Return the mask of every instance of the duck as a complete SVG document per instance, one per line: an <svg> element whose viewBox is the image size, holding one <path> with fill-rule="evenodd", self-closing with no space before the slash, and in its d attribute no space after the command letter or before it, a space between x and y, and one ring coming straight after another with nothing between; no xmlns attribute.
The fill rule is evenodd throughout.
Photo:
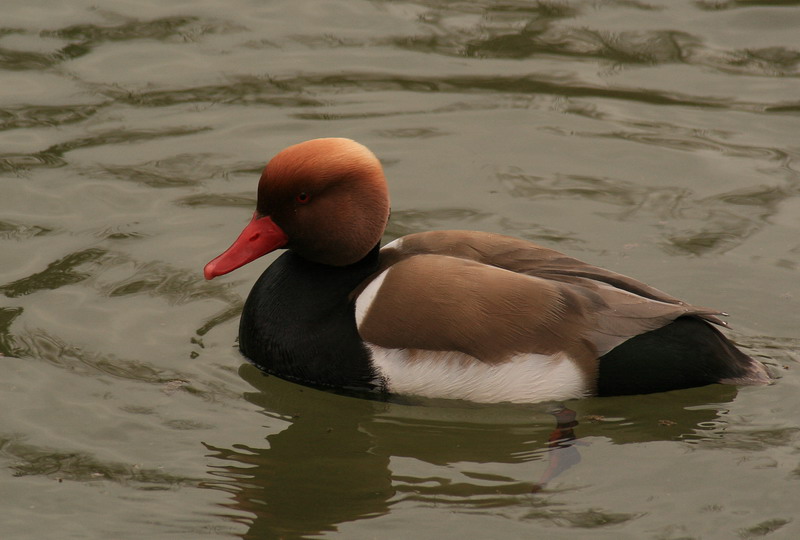
<svg viewBox="0 0 800 540"><path fill-rule="evenodd" d="M206 280L221 276L276 250L285 250L258 278L245 302L240 320L238 343L243 356L265 373L308 386L347 392L453 399L484 403L534 403L602 396L644 394L716 384L761 385L772 381L766 367L741 351L717 328L727 326L718 310L691 305L639 281L518 238L489 232L440 230L410 234L380 246L390 215L389 188L380 160L365 146L347 138L318 138L287 147L269 160L259 180L255 213L233 244L203 268Z"/></svg>

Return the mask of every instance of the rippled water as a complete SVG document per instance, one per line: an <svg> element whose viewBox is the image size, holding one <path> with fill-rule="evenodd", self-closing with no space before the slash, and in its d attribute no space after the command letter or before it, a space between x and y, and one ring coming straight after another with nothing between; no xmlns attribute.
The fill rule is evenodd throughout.
<svg viewBox="0 0 800 540"><path fill-rule="evenodd" d="M337 1L53 2L4 2L0 28L0 491L1 538L151 538L343 536L349 538L798 538L800 485L800 382L797 375L800 337L800 1L781 1L389 2ZM684 299L730 312L734 340L783 378L769 388L709 387L665 394L571 401L578 424L561 432L572 444L547 445L556 421L542 408L427 402L378 403L328 394L265 377L243 363L234 345L241 302L268 260L211 283L202 281L201 266L231 242L252 213L258 171L273 154L288 144L320 136L348 136L370 146L386 165L394 217L386 238L433 228L469 228L518 235L643 280Z"/></svg>

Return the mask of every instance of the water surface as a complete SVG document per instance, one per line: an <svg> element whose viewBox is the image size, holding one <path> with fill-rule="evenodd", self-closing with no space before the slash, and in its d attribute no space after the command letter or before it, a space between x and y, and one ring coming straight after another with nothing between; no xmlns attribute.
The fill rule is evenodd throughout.
<svg viewBox="0 0 800 540"><path fill-rule="evenodd" d="M0 25L0 416L0 538L284 538L338 536L349 538L797 538L800 534L796 502L800 496L800 382L797 375L800 326L800 3L735 1L388 2L383 1L5 2ZM385 163L394 213L385 240L428 229L463 228L513 234L646 281L690 302L729 311L733 339L782 378L768 388L711 387L654 395L572 401L578 424L562 432L572 443L548 444L556 422L547 407L409 401L378 403L320 392L264 376L243 362L235 349L238 315L250 287L272 256L210 283L202 280L201 266L232 242L253 211L258 173L270 156L289 144L320 136L349 136L369 146Z"/></svg>

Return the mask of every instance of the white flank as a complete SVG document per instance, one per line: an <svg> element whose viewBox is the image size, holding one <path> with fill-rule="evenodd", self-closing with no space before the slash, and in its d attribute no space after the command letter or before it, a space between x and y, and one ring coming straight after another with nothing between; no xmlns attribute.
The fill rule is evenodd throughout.
<svg viewBox="0 0 800 540"><path fill-rule="evenodd" d="M413 355L406 349L388 349L366 343L372 353L373 366L387 381L388 390L393 393L416 395L433 398L461 399L486 403L508 402L525 403L562 400L583 397L589 393L584 375L572 360L564 355L518 354L502 364L488 364L460 352L413 351Z"/></svg>

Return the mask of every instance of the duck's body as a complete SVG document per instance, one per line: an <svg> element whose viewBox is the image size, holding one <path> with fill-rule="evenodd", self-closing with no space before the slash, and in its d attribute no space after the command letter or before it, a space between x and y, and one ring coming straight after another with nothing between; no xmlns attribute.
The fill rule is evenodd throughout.
<svg viewBox="0 0 800 540"><path fill-rule="evenodd" d="M379 250L377 245L388 218L388 195L379 161L364 147L346 139L319 139L290 147L271 160L260 180L258 212L234 245L205 268L207 279L222 274L281 246L290 248L264 272L251 291L242 315L239 340L243 354L268 373L308 385L493 402L535 402L601 395L645 393L717 383L756 384L770 380L764 367L739 351L711 324L721 324L718 311L692 306L637 281L522 240L494 234L463 231L438 231L405 236Z"/></svg>

